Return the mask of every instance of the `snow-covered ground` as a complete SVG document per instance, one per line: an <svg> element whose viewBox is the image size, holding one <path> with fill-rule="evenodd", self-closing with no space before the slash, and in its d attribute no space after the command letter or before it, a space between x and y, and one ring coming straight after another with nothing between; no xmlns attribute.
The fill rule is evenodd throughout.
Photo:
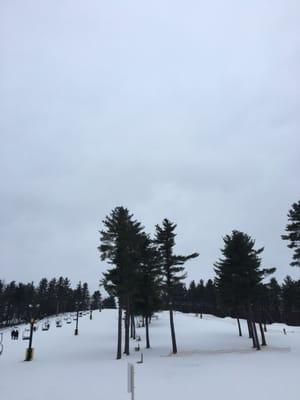
<svg viewBox="0 0 300 400"><path fill-rule="evenodd" d="M144 328L138 328L137 333L142 337L141 346L144 357L144 364L136 364L140 357L140 353L134 351L136 341L131 341L132 355L115 361L116 342L117 314L115 310L105 310L100 313L94 312L92 322L87 315L79 319L79 336L74 336L74 320L71 325L64 324L62 328L56 328L54 320L49 331L38 330L34 335L35 358L31 363L23 361L28 340L10 341L10 330L4 333L4 351L0 359L0 400L7 400L87 400L92 399L121 400L131 398L127 391L127 362L135 363L135 400L169 400L196 399L215 400L219 399L238 400L251 400L258 398L277 400L295 400L299 398L300 346L300 327L286 327L287 335L282 334L284 325L276 324L269 326L267 336L268 346L261 351L252 350L250 341L247 337L245 324L243 324L244 337L238 337L236 322L230 318L222 319L207 315L202 319L186 314L176 313L175 318L178 352L176 356L170 354L171 344L167 313L160 313L158 320L154 320L151 325L151 350L144 349Z"/></svg>

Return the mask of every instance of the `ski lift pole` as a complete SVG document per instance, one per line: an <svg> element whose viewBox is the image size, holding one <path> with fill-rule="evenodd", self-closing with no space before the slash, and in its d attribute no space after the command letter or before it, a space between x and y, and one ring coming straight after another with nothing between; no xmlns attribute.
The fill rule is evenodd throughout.
<svg viewBox="0 0 300 400"><path fill-rule="evenodd" d="M32 347L33 334L34 328L34 324L35 320L33 319L31 319L30 324L30 331L29 344L27 350L26 348L26 352L25 361L31 361L33 359L33 355L34 349Z"/></svg>
<svg viewBox="0 0 300 400"><path fill-rule="evenodd" d="M76 325L74 333L74 335L78 335L78 326L79 314L79 310L77 307L76 320Z"/></svg>

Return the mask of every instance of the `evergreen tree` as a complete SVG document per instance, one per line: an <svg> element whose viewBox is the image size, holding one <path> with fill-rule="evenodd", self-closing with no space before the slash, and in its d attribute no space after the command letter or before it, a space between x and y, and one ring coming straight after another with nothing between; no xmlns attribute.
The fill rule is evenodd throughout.
<svg viewBox="0 0 300 400"><path fill-rule="evenodd" d="M277 281L276 278L271 278L269 283L266 285L267 291L267 303L265 309L265 319L271 323L275 321L278 322L282 322L281 311L281 287Z"/></svg>
<svg viewBox="0 0 300 400"><path fill-rule="evenodd" d="M81 302L83 311L84 310L88 310L90 307L90 296L88 286L89 285L85 282L84 282L82 288L82 297Z"/></svg>
<svg viewBox="0 0 300 400"><path fill-rule="evenodd" d="M101 302L101 298L102 298L101 294L99 290L98 290L94 292L91 298L91 309L93 310L97 309L101 310L101 306L102 306Z"/></svg>
<svg viewBox="0 0 300 400"><path fill-rule="evenodd" d="M253 313L253 307L260 282L269 274L274 272L276 269L260 269L261 260L260 255L265 248L254 250L255 241L245 233L237 231L233 231L231 235L226 235L223 239L224 243L224 247L221 251L224 257L215 263L216 283L219 295L224 305L232 311L236 311L238 306L242 306L247 314L250 337L252 336L254 348L260 349Z"/></svg>
<svg viewBox="0 0 300 400"><path fill-rule="evenodd" d="M206 312L213 314L217 313L216 312L217 304L217 291L216 287L214 283L211 279L208 279L207 283L206 283L203 295L203 299L204 303L206 306Z"/></svg>
<svg viewBox="0 0 300 400"><path fill-rule="evenodd" d="M160 289L161 279L160 260L159 253L148 235L142 233L139 238L140 242L139 272L137 276L137 290L134 299L134 311L138 314L143 316L145 322L146 334L146 348L150 348L149 323L151 317L154 312L157 311L160 304Z"/></svg>
<svg viewBox="0 0 300 400"><path fill-rule="evenodd" d="M74 299L76 306L77 309L81 310L85 310L89 309L90 299L89 291L88 288L88 284L85 282L82 284L80 281L74 291Z"/></svg>
<svg viewBox="0 0 300 400"><path fill-rule="evenodd" d="M184 305L185 305L188 300L188 291L184 282L178 282L174 285L173 292L173 304L174 310L183 310ZM168 303L169 303L167 294L166 296L165 294L165 303L167 306L167 310L168 308Z"/></svg>
<svg viewBox="0 0 300 400"><path fill-rule="evenodd" d="M65 288L65 282L63 277L61 275L58 280L56 286L57 305L57 309L56 313L58 314L65 311L64 303L65 295L66 295Z"/></svg>
<svg viewBox="0 0 300 400"><path fill-rule="evenodd" d="M194 280L193 279L190 283L187 294L188 301L189 301L193 304L195 304L197 301L197 288Z"/></svg>
<svg viewBox="0 0 300 400"><path fill-rule="evenodd" d="M175 237L176 236L175 231L177 225L172 223L167 219L163 219L162 226L156 225L155 243L157 244L161 259L161 266L163 277L163 287L167 297L169 313L172 344L172 350L173 354L177 354L177 348L173 316L174 300L174 290L177 284L181 282L186 276L183 265L188 260L198 257L199 253L194 253L187 256L174 255Z"/></svg>
<svg viewBox="0 0 300 400"><path fill-rule="evenodd" d="M58 303L57 294L57 282L56 278L54 278L50 280L48 286L48 294L49 310L49 315L57 313L59 307Z"/></svg>
<svg viewBox="0 0 300 400"><path fill-rule="evenodd" d="M40 305L40 316L42 317L48 314L48 280L45 278L43 278L39 283L37 290L37 294L38 302Z"/></svg>
<svg viewBox="0 0 300 400"><path fill-rule="evenodd" d="M292 208L290 210L288 214L288 221L291 221L287 225L285 230L287 234L281 236L283 240L286 240L290 242L288 245L289 248L294 249L293 260L290 264L292 266L296 266L300 267L300 200L296 203L292 204Z"/></svg>
<svg viewBox="0 0 300 400"><path fill-rule="evenodd" d="M284 321L289 324L296 324L298 319L300 315L300 280L297 281L292 279L289 275L284 280L281 291L282 297L282 302Z"/></svg>
<svg viewBox="0 0 300 400"><path fill-rule="evenodd" d="M103 308L114 309L116 309L116 305L115 298L113 295L111 295L107 297L103 299L103 300L102 304Z"/></svg>
<svg viewBox="0 0 300 400"><path fill-rule="evenodd" d="M113 266L104 273L103 283L104 287L109 294L118 298L118 331L117 354L117 359L121 358L122 320L122 310L124 306L126 311L125 318L125 353L129 355L129 332L130 308L130 304L133 295L136 289L135 287L138 264L138 251L139 235L142 230L142 226L138 221L134 220L128 209L121 207L116 207L111 213L103 222L105 228L100 232L101 236L100 238L101 244L98 248L101 254L101 260L107 260Z"/></svg>

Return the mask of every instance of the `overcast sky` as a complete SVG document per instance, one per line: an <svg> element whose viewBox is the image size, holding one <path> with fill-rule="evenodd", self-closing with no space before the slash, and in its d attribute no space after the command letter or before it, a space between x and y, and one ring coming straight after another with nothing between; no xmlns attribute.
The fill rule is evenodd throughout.
<svg viewBox="0 0 300 400"><path fill-rule="evenodd" d="M0 0L0 179L1 183L0 226L0 279L36 282L43 277L69 276L73 283L86 280L95 290L106 265L100 261L97 249L102 221L114 206L125 205L152 233L155 224L167 217L178 224L177 248L179 253L200 252L200 257L187 264L188 280L213 277L213 263L221 256L222 237L235 229L242 230L256 239L257 247L265 246L263 266L278 268L276 275L280 281L287 273L299 279L300 271L289 266L292 254L280 237L284 230L290 205L300 199L299 171L300 167L300 77L300 0L205 1L199 0L106 1L102 0Z"/></svg>

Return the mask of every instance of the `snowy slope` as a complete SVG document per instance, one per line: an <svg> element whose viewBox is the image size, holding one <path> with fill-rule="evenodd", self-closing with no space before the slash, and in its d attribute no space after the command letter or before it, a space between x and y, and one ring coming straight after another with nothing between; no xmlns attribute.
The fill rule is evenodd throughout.
<svg viewBox="0 0 300 400"><path fill-rule="evenodd" d="M179 352L176 356L170 355L171 345L167 313L159 313L159 319L151 323L151 349L144 350L144 328L137 328L142 338L141 346L144 356L144 364L135 364L136 380L136 400L170 399L175 400L202 398L212 400L220 398L234 400L238 399L248 400L261 397L265 400L299 399L300 345L300 327L286 327L288 335L283 335L283 325L277 324L270 326L267 335L268 347L259 352L251 348L251 342L246 336L239 338L235 321L229 318L221 319L211 316L206 316L202 319L176 312L175 319L178 347ZM135 363L141 355L133 350L137 343L132 341L132 355L119 361L115 361L117 316L116 310L105 310L101 313L95 312L91 322L87 315L79 319L79 336L73 336L74 324L56 328L53 322L49 331L44 332L39 329L34 336L35 359L31 362L23 362L27 341L10 341L10 331L4 332L4 351L0 359L0 400L17 400L108 399L119 400L131 398L127 391L127 361ZM246 334L245 323L243 329Z"/></svg>

